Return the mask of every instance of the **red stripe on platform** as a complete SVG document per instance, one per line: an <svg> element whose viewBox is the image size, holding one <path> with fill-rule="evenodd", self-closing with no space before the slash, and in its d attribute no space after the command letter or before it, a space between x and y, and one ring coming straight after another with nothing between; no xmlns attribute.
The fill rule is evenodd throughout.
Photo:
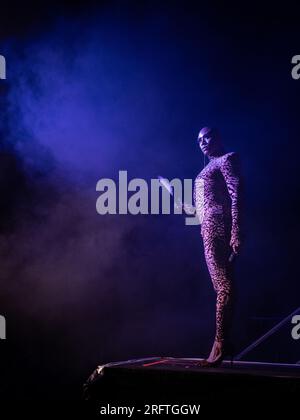
<svg viewBox="0 0 300 420"><path fill-rule="evenodd" d="M147 367L153 365L164 363L168 361L168 359L161 359L163 360L156 361L149 363L141 365L144 367Z"/></svg>

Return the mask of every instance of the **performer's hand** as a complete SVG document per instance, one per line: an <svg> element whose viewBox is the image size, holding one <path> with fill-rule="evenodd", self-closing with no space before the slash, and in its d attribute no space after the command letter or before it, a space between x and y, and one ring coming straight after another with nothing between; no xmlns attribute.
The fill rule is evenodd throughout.
<svg viewBox="0 0 300 420"><path fill-rule="evenodd" d="M194 214L195 210L193 206L194 205L183 203L183 207L184 211L188 214Z"/></svg>
<svg viewBox="0 0 300 420"><path fill-rule="evenodd" d="M181 210L182 212L183 207L183 203L177 201L176 203L175 201L174 207L177 211Z"/></svg>
<svg viewBox="0 0 300 420"><path fill-rule="evenodd" d="M232 237L230 241L230 245L232 248L235 254L238 254L240 250L241 243L240 239L236 237Z"/></svg>
<svg viewBox="0 0 300 420"><path fill-rule="evenodd" d="M175 209L178 210L183 210L188 214L194 214L195 212L195 208L190 204L182 203L181 201L177 201L176 203L175 201Z"/></svg>

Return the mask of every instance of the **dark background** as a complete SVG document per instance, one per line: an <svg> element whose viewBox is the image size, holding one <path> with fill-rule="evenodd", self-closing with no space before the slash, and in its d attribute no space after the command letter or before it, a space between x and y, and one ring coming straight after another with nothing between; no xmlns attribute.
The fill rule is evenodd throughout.
<svg viewBox="0 0 300 420"><path fill-rule="evenodd" d="M237 302L234 332L237 353L299 305L298 222L299 103L300 81L291 78L291 58L299 53L299 14L292 4L266 6L246 5L234 6L185 1L159 2L106 1L102 2L23 4L1 5L0 50L7 60L7 81L0 80L1 131L0 312L7 320L7 340L1 341L2 399L75 399L80 397L82 383L99 363L150 356L203 357L209 351L214 335L214 294L204 262L199 227L185 227L183 216L98 216L95 210L97 180L105 176L118 180L118 170L127 170L129 179L137 177L149 180L160 174L170 178L194 178L202 168L203 160L195 140L202 125L218 125L227 149L240 152L246 188L245 244L237 265ZM289 327L268 350L262 347L256 356L259 360L294 362L300 344L291 339Z"/></svg>

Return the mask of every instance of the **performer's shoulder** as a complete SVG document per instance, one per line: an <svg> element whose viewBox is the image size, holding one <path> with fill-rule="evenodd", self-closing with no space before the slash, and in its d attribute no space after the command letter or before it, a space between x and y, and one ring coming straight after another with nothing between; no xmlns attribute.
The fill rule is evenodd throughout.
<svg viewBox="0 0 300 420"><path fill-rule="evenodd" d="M229 152L223 155L224 160L225 159L229 159L233 157L233 158L238 157L238 153L234 151L233 152Z"/></svg>
<svg viewBox="0 0 300 420"><path fill-rule="evenodd" d="M198 181L202 178L202 174L203 170L201 170L196 177L195 176L194 182Z"/></svg>
<svg viewBox="0 0 300 420"><path fill-rule="evenodd" d="M236 152L231 152L224 154L222 157L223 164L224 163L237 162L239 159L239 154Z"/></svg>

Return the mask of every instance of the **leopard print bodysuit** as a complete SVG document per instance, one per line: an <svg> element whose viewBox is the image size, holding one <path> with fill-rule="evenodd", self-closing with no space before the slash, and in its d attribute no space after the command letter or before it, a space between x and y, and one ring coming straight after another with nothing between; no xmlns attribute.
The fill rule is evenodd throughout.
<svg viewBox="0 0 300 420"><path fill-rule="evenodd" d="M231 238L240 238L241 198L241 184L238 157L236 153L232 152L218 157L212 158L205 168L200 172L195 181L194 188L194 200L197 214L200 220L201 226L201 232L203 239L205 259L214 289L217 295L216 304L216 333L215 340L220 341L224 339L228 331L228 323L232 300L232 263L228 261L232 250L230 243Z"/></svg>

